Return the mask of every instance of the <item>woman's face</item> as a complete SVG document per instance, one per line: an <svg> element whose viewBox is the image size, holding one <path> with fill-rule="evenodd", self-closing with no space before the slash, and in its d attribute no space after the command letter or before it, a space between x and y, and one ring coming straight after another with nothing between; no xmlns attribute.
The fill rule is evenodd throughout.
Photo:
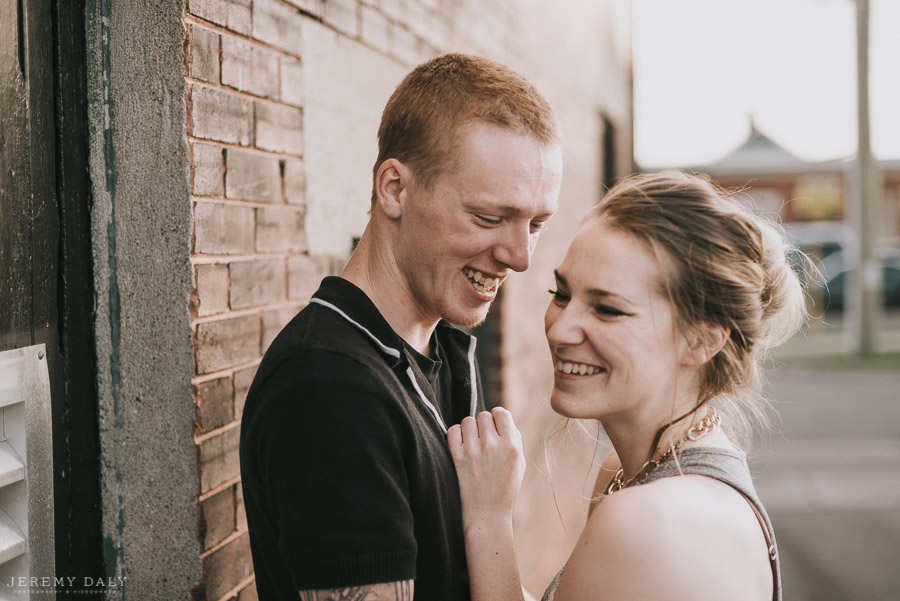
<svg viewBox="0 0 900 601"><path fill-rule="evenodd" d="M671 413L676 397L676 385L685 383L680 375L686 345L675 331L673 306L663 293L661 268L650 248L631 234L608 226L603 218L592 218L580 228L556 274L557 288L545 314L545 328L554 367L555 383L550 403L556 412L568 417L602 419L617 415L656 417Z"/></svg>

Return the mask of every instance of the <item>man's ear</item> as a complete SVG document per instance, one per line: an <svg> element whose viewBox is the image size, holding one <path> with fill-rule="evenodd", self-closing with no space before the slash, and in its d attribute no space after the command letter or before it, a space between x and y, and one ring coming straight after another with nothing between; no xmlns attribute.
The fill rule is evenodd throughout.
<svg viewBox="0 0 900 601"><path fill-rule="evenodd" d="M384 161L380 166L375 177L375 188L377 204L385 215L392 219L399 219L406 204L413 181L411 171L402 163L396 159L391 158Z"/></svg>
<svg viewBox="0 0 900 601"><path fill-rule="evenodd" d="M707 363L721 351L730 336L730 327L704 322L694 326L687 336L687 346L684 360L686 365L694 367L699 367Z"/></svg>

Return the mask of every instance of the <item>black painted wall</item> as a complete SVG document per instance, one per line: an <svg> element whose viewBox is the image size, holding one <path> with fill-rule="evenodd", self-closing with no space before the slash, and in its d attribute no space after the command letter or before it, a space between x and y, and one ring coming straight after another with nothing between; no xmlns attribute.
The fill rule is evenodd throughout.
<svg viewBox="0 0 900 601"><path fill-rule="evenodd" d="M98 577L105 574L102 560L99 482L99 454L95 356L93 332L93 282L91 266L90 203L84 25L84 0L0 0L0 223L0 351L42 343L47 345L53 419L56 571L52 576ZM60 589L57 599L90 598L94 595Z"/></svg>

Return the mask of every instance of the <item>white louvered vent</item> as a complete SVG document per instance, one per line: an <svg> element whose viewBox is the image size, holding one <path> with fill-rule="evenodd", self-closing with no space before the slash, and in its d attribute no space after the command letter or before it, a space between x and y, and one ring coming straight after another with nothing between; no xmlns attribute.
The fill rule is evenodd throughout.
<svg viewBox="0 0 900 601"><path fill-rule="evenodd" d="M0 601L25 601L31 598L55 599L55 590L35 583L53 582L54 574L53 486L51 423L49 378L44 344L0 353Z"/></svg>

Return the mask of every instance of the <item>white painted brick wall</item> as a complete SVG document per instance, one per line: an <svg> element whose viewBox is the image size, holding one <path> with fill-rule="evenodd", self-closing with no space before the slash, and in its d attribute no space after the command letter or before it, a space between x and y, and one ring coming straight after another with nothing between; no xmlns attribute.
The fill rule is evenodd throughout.
<svg viewBox="0 0 900 601"><path fill-rule="evenodd" d="M222 57L221 74L222 84L242 91L246 91L259 96L270 98L276 97L278 92L278 81L279 55L271 50L239 40L230 36L222 38Z"/></svg>
<svg viewBox="0 0 900 601"><path fill-rule="evenodd" d="M192 146L193 166L193 194L199 196L223 196L223 183L224 167L223 152L220 146L198 142L194 142Z"/></svg>
<svg viewBox="0 0 900 601"><path fill-rule="evenodd" d="M263 102L257 102L255 107L256 145L261 149L298 155L303 155L302 114L302 110L293 107Z"/></svg>
<svg viewBox="0 0 900 601"><path fill-rule="evenodd" d="M235 149L227 149L225 153L226 165L225 185L227 198L231 199L266 202L282 202L280 179L280 168L278 159L273 156L257 152Z"/></svg>
<svg viewBox="0 0 900 601"><path fill-rule="evenodd" d="M211 22L222 26L239 33L246 34L250 32L251 16L251 6L252 0L189 0L188 10L195 15Z"/></svg>
<svg viewBox="0 0 900 601"><path fill-rule="evenodd" d="M224 91L199 85L194 85L191 92L193 131L193 136L197 138L239 144L245 146L250 145L253 128L252 101L246 98L230 94Z"/></svg>
<svg viewBox="0 0 900 601"><path fill-rule="evenodd" d="M393 24L382 14L373 8L366 6L362 6L360 14L360 36L361 40L378 50L386 54L391 53Z"/></svg>
<svg viewBox="0 0 900 601"><path fill-rule="evenodd" d="M195 253L206 254L237 254L252 253L254 249L255 227L255 217L253 208L210 202L197 202L195 206Z"/></svg>
<svg viewBox="0 0 900 601"><path fill-rule="evenodd" d="M190 73L191 77L209 82L218 83L220 76L219 41L220 37L218 33L198 25L192 25L191 30L192 39L191 48L191 60Z"/></svg>
<svg viewBox="0 0 900 601"><path fill-rule="evenodd" d="M282 102L297 106L302 106L304 98L303 75L301 61L283 57L280 61L280 70L279 74L280 88L280 98Z"/></svg>
<svg viewBox="0 0 900 601"><path fill-rule="evenodd" d="M254 0L253 7L252 37L256 39L281 49L295 56L300 56L300 26L303 18L298 9L281 3L277 0Z"/></svg>
<svg viewBox="0 0 900 601"><path fill-rule="evenodd" d="M201 264L196 267L197 289L199 300L198 315L207 316L227 311L229 307L228 301L229 295L229 271L227 266L222 264Z"/></svg>

